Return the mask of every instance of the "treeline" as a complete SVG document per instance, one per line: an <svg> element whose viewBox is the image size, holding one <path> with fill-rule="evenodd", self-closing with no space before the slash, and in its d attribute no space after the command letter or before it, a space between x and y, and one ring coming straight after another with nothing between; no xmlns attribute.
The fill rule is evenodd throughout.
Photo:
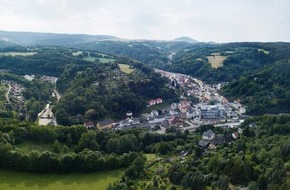
<svg viewBox="0 0 290 190"><path fill-rule="evenodd" d="M152 42L132 42L112 41L98 41L100 42L88 43L84 43L79 45L79 48L87 50L105 53L121 56L125 56L142 62L146 64L159 67L163 65L167 64L168 60L167 55L167 51L166 51L162 48L157 48L159 47L158 43L157 45Z"/></svg>
<svg viewBox="0 0 290 190"><path fill-rule="evenodd" d="M254 74L244 76L240 78L231 84L225 87L222 92L224 96L234 99L241 99L242 104L248 105L247 113L251 114L258 115L266 113L272 113L276 114L283 113L290 113L290 64L289 60L283 60L265 68Z"/></svg>
<svg viewBox="0 0 290 190"><path fill-rule="evenodd" d="M15 52L21 51L19 52L25 51L28 49L19 45L17 45L7 41L0 40L0 51L3 52L8 52L17 51Z"/></svg>
<svg viewBox="0 0 290 190"><path fill-rule="evenodd" d="M61 75L57 82L57 87L59 91L63 93L63 96L55 107L54 110L58 123L65 125L69 125L81 123L85 120L90 120L97 121L103 119L105 116L119 119L124 117L126 112L130 111L137 115L146 108L147 102L149 99L161 97L165 101L174 101L177 97L176 93L171 89L166 86L169 81L141 63L132 61L125 58L118 58L119 63L126 63L132 66L136 70L130 74L125 74L120 71L118 64L114 63L102 64L96 64L92 66L75 66L67 67Z"/></svg>
<svg viewBox="0 0 290 190"><path fill-rule="evenodd" d="M50 126L38 126L30 123L9 119L0 119L0 166L3 168L18 170L41 172L90 172L107 170L117 168L121 168L130 166L127 174L131 176L135 176L135 168L129 164L141 161L133 161L137 158L144 160L143 155L138 153L143 151L148 153L162 151L156 144L163 142L173 142L179 139L186 139L186 134L180 133L173 133L161 135L149 133L145 130L140 129L136 129L124 131L105 131L89 130L82 126L73 126L69 127L59 126L54 127ZM28 146L26 142L35 143L39 143L45 145L52 148L42 152L35 150L28 152L18 147Z"/></svg>
<svg viewBox="0 0 290 190"><path fill-rule="evenodd" d="M20 75L31 74L36 74L54 76L59 76L64 70L66 65L73 65L92 64L77 58L72 57L70 52L64 49L48 48L40 48L35 55L29 56L0 56L0 69L4 69L16 74Z"/></svg>

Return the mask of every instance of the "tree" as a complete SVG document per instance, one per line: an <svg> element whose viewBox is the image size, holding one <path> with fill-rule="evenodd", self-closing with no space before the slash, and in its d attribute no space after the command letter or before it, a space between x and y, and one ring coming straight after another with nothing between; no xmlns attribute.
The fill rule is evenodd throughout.
<svg viewBox="0 0 290 190"><path fill-rule="evenodd" d="M169 143L162 141L160 142L155 145L156 151L158 153L163 155L168 153L169 151L170 153L171 147L169 144Z"/></svg>
<svg viewBox="0 0 290 190"><path fill-rule="evenodd" d="M58 109L55 113L57 122L60 124L65 126L70 124L67 112L62 108Z"/></svg>
<svg viewBox="0 0 290 190"><path fill-rule="evenodd" d="M71 134L67 134L66 139L66 144L69 148L70 147L74 144L73 143Z"/></svg>
<svg viewBox="0 0 290 190"><path fill-rule="evenodd" d="M55 140L55 141L53 145L53 151L58 154L62 151L60 151L60 146L58 140Z"/></svg>

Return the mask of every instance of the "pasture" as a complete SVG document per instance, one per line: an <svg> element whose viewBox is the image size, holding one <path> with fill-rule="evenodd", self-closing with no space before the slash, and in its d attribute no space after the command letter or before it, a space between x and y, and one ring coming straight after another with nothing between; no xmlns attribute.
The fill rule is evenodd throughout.
<svg viewBox="0 0 290 190"><path fill-rule="evenodd" d="M258 49L258 52L262 52L267 55L271 52L263 49Z"/></svg>
<svg viewBox="0 0 290 190"><path fill-rule="evenodd" d="M36 52L0 52L0 56L32 56L38 53Z"/></svg>
<svg viewBox="0 0 290 190"><path fill-rule="evenodd" d="M208 61L211 65L212 68L216 68L224 66L223 65L224 60L228 57L226 56L214 55L216 56L207 56Z"/></svg>
<svg viewBox="0 0 290 190"><path fill-rule="evenodd" d="M136 69L130 68L130 65L124 64L118 64L119 67L122 72L129 74L130 74Z"/></svg>
<svg viewBox="0 0 290 190"><path fill-rule="evenodd" d="M95 190L93 189L100 190L105 190L108 185L118 180L123 174L123 170L114 170L102 172L94 173L75 173L65 174L33 173L13 171L8 170L0 169L0 190L40 190L38 189L47 190L81 190L86 189Z"/></svg>

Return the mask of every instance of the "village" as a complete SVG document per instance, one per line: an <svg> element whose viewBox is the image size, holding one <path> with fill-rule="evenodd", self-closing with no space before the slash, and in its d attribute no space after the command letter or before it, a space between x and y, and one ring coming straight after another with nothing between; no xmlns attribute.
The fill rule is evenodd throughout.
<svg viewBox="0 0 290 190"><path fill-rule="evenodd" d="M18 110L24 105L24 100L25 100L23 95L24 87L17 83L17 82L10 80L1 80L2 85L3 84L6 84L8 87L7 93L5 94L6 100L6 105L13 103L13 108L11 109Z"/></svg>
<svg viewBox="0 0 290 190"><path fill-rule="evenodd" d="M85 122L84 126L88 128L97 128L100 130L120 130L134 128L146 128L148 131L162 134L170 127L178 128L182 131L194 131L201 126L206 125L213 125L216 127L228 128L235 129L243 122L245 117L246 109L238 101L229 102L225 97L221 96L218 92L224 84L207 85L200 80L181 74L168 72L156 69L154 70L170 80L169 87L184 92L180 94L180 101L169 105L168 107L163 108L164 103L162 98L153 99L148 101L147 107L157 108L148 113L144 113L139 117L133 117L134 114L130 112L127 113L127 118L118 122L115 122L111 119L104 120L99 122L95 125L92 121ZM199 143L199 146L206 148L210 146L212 148L219 144L236 139L242 131L238 129L226 137L215 134L212 130L208 130L202 135L202 139ZM198 100L197 102L191 102L192 97Z"/></svg>

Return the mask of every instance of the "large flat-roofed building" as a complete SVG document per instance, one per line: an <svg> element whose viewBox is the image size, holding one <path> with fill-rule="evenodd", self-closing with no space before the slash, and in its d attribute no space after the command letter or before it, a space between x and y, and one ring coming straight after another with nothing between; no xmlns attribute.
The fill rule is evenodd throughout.
<svg viewBox="0 0 290 190"><path fill-rule="evenodd" d="M202 106L201 109L200 114L201 112L201 118L204 119L214 119L219 118L225 116L226 112L225 109L219 106L215 105L204 105L206 106Z"/></svg>

